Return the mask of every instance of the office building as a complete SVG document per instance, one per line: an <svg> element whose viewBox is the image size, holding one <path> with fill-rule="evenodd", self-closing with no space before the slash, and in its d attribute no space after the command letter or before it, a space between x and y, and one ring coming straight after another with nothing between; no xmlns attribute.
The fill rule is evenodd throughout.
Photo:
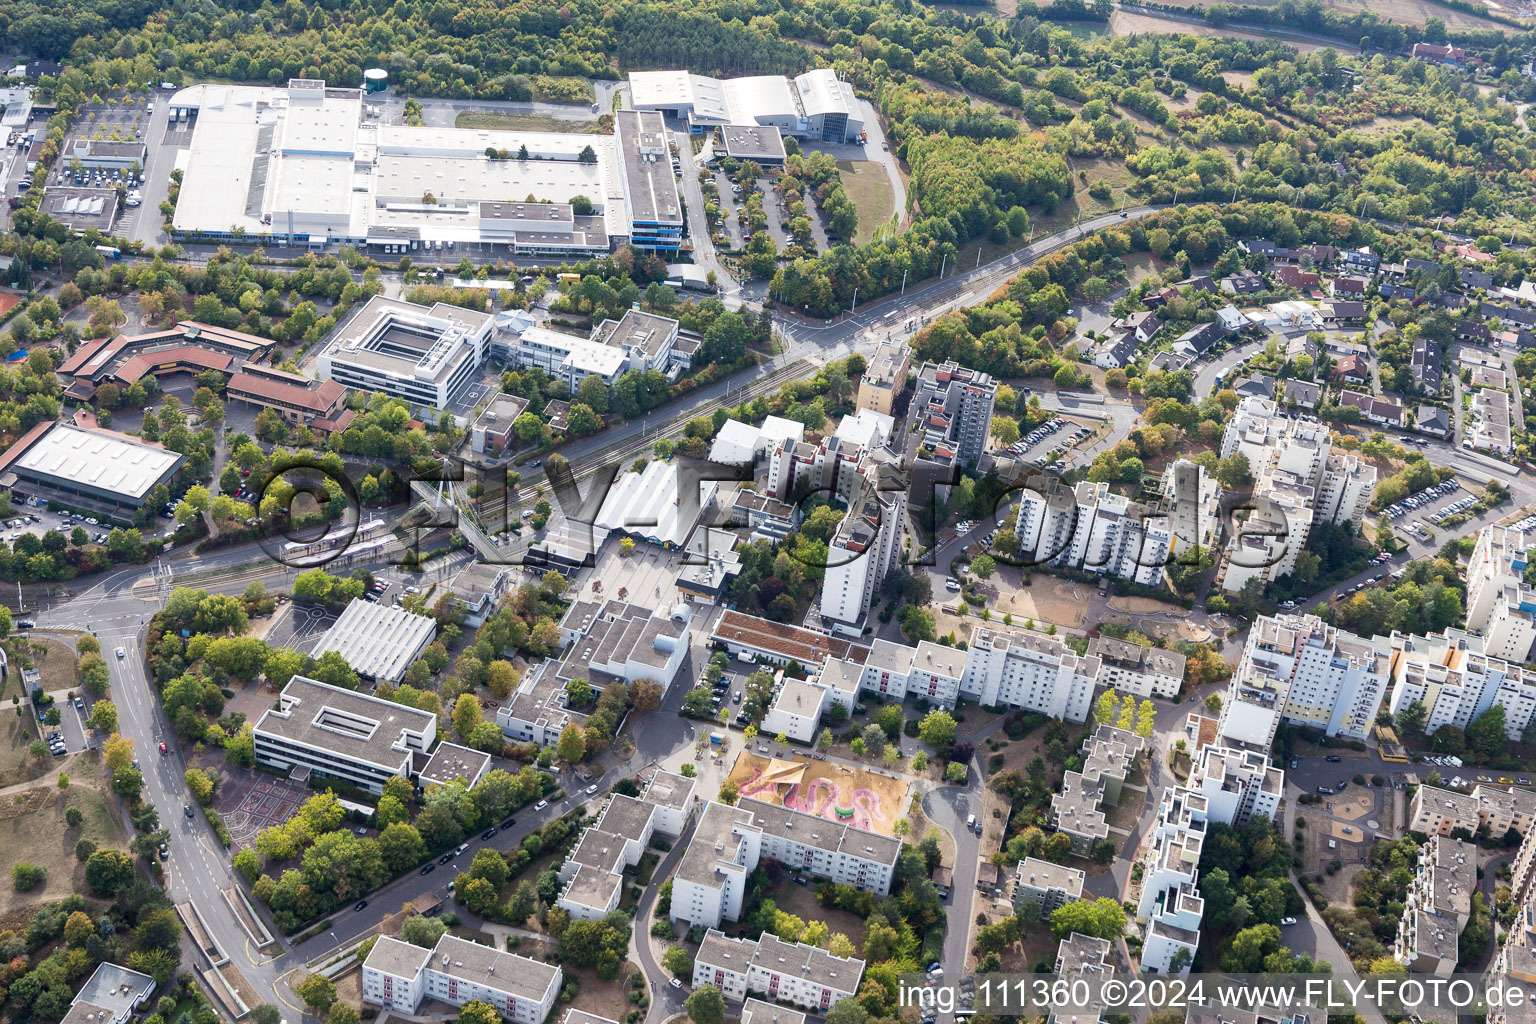
<svg viewBox="0 0 1536 1024"><path fill-rule="evenodd" d="M405 1014L415 1014L423 1001L431 998L455 1007L477 1000L486 1003L515 1024L543 1024L559 994L563 976L560 966L505 952L445 933L430 950L387 936L378 936L362 967L362 997L365 1002Z"/></svg>
<svg viewBox="0 0 1536 1024"><path fill-rule="evenodd" d="M709 639L732 656L745 655L762 663L784 666L794 661L802 665L818 664L830 657L862 663L869 653L868 647L848 639L803 627L773 621L728 609L721 614Z"/></svg>
<svg viewBox="0 0 1536 1024"><path fill-rule="evenodd" d="M489 314L439 302L429 308L376 294L343 324L317 358L318 376L364 392L379 392L403 400L413 409L448 410L464 387L477 379L488 354L495 323Z"/></svg>
<svg viewBox="0 0 1536 1024"><path fill-rule="evenodd" d="M730 1000L746 1000L748 993L758 993L770 1000L790 1003L823 1015L840 1000L854 998L863 972L863 960L835 957L820 948L803 943L788 943L765 931L757 941L744 938L731 939L712 927L707 931L695 961L692 985L714 984Z"/></svg>
<svg viewBox="0 0 1536 1024"><path fill-rule="evenodd" d="M513 442L515 436L513 426L517 420L528 408L529 400L521 396L498 393L485 404L484 408L472 423L470 434L471 450L478 453L502 454Z"/></svg>
<svg viewBox="0 0 1536 1024"><path fill-rule="evenodd" d="M931 448L947 444L954 444L959 462L974 465L987 450L997 385L990 375L962 367L952 360L943 364L925 363L918 372L912 408L912 421L922 426L923 444Z"/></svg>
<svg viewBox="0 0 1536 1024"><path fill-rule="evenodd" d="M312 774L345 782L377 795L391 777L412 778L414 757L425 759L436 738L437 715L295 675L279 695L277 707L265 711L253 727L256 764L281 772L302 782Z"/></svg>
<svg viewBox="0 0 1536 1024"><path fill-rule="evenodd" d="M1327 624L1313 615L1260 616L1250 631L1242 658L1232 677L1222 710L1221 737L1225 744L1267 752L1281 719L1323 731L1328 735L1364 740L1369 734L1391 677L1388 653L1372 642Z"/></svg>
<svg viewBox="0 0 1536 1024"><path fill-rule="evenodd" d="M689 366L692 359L678 347L679 321L631 308L619 320L605 319L585 336L534 326L498 334L493 345L496 355L517 368L538 368L564 382L572 394L588 376L596 376L611 387L625 372L655 370L675 381Z"/></svg>
<svg viewBox="0 0 1536 1024"><path fill-rule="evenodd" d="M317 658L329 651L335 651L362 677L377 682L400 683L412 663L418 659L436 636L436 619L423 615L418 615L394 606L358 599L350 602L335 622L318 641L311 653Z"/></svg>
<svg viewBox="0 0 1536 1024"><path fill-rule="evenodd" d="M1480 530L1466 571L1467 589L1466 629L1482 634L1484 651L1489 655L1516 662L1529 661L1536 639L1536 589L1525 582L1524 575L1528 562L1527 551L1536 546L1536 535L1507 526L1489 525Z"/></svg>
<svg viewBox="0 0 1536 1024"><path fill-rule="evenodd" d="M231 375L226 386L227 399L255 407L271 410L292 425L316 428L327 434L342 430L355 418L355 413L345 408L347 389L335 380L314 380L267 366L248 364L244 369Z"/></svg>
<svg viewBox="0 0 1536 1024"><path fill-rule="evenodd" d="M619 794L611 795L596 823L586 830L557 873L562 886L556 903L574 919L597 920L619 907L626 872L636 867L655 834L660 833L676 840L696 806L694 780L657 770L637 798Z"/></svg>
<svg viewBox="0 0 1536 1024"><path fill-rule="evenodd" d="M1066 903L1081 900L1085 873L1081 870L1027 856L1017 865L1012 896L1013 905L1018 906L1030 901L1041 906L1043 919L1048 919L1051 913Z"/></svg>
<svg viewBox="0 0 1536 1024"><path fill-rule="evenodd" d="M1183 681L1186 659L1183 654L1154 647L1146 647L1100 634L1089 642L1088 656L1099 658L1098 684L1143 698L1155 696L1170 699L1177 697Z"/></svg>
<svg viewBox="0 0 1536 1024"><path fill-rule="evenodd" d="M696 835L701 837L689 845L674 879L671 919L716 928L722 920L740 920L746 880L762 858L774 859L789 869L886 896L902 842L848 825L744 797L734 807L713 802L706 804Z"/></svg>
<svg viewBox="0 0 1536 1024"><path fill-rule="evenodd" d="M1410 883L1393 951L1393 957L1413 974L1447 975L1454 972L1459 961L1458 942L1461 931L1471 917L1471 896L1476 889L1478 865L1475 846L1436 834L1420 849L1414 877Z"/></svg>
<svg viewBox="0 0 1536 1024"><path fill-rule="evenodd" d="M856 397L857 409L869 410L886 415L894 415L893 408L896 400L905 390L910 369L911 347L904 339L886 339L879 342L860 379Z"/></svg>
<svg viewBox="0 0 1536 1024"><path fill-rule="evenodd" d="M804 425L796 421L769 415L759 427L733 419L727 419L716 433L709 455L711 461L726 464L754 463L756 459L766 456L782 442L796 443L804 440Z"/></svg>
<svg viewBox="0 0 1536 1024"><path fill-rule="evenodd" d="M720 128L760 126L777 128L782 134L805 140L842 144L856 143L863 132L863 110L850 84L841 81L831 69L813 69L793 78L768 75L719 80L682 71L639 71L628 74L633 107L687 121L693 134Z"/></svg>
<svg viewBox="0 0 1536 1024"><path fill-rule="evenodd" d="M622 190L623 209L629 226L629 240L637 249L675 253L681 248L684 219L676 175L671 168L672 152L663 116L657 112L638 110L619 110L614 117L614 142L622 169L625 186Z"/></svg>
<svg viewBox="0 0 1536 1024"><path fill-rule="evenodd" d="M142 507L155 487L172 483L186 458L159 445L108 430L81 427L48 420L33 426L0 455L0 487L18 499L26 497L59 501L71 507L96 509L110 515L128 515Z"/></svg>
<svg viewBox="0 0 1536 1024"><path fill-rule="evenodd" d="M466 788L472 788L479 783L490 767L491 754L452 743L444 742L438 745L424 765L413 771L419 787L424 790L433 785L447 785L461 781Z"/></svg>

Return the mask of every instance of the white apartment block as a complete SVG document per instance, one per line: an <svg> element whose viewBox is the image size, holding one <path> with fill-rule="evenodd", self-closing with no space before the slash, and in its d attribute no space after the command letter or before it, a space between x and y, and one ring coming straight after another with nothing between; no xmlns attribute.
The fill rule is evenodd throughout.
<svg viewBox="0 0 1536 1024"><path fill-rule="evenodd" d="M1273 400L1251 395L1240 402L1223 435L1221 458L1240 453L1247 458L1255 482L1253 490L1256 510L1234 540L1218 578L1225 590L1236 593L1253 577L1267 582L1291 573L1315 522L1360 524L1376 485L1376 470L1352 454L1333 454L1330 428L1311 417L1290 417L1279 411Z"/></svg>
<svg viewBox="0 0 1536 1024"><path fill-rule="evenodd" d="M377 795L392 776L413 777L413 758L426 755L436 740L437 715L295 675L278 697L278 706L265 711L252 728L256 763L306 780L311 773L344 781Z"/></svg>
<svg viewBox="0 0 1536 1024"><path fill-rule="evenodd" d="M1458 962L1458 938L1471 913L1471 897L1477 882L1477 860L1475 846L1435 834L1420 850L1415 874L1410 884L1393 950L1394 958L1412 973L1446 975L1453 973Z"/></svg>
<svg viewBox="0 0 1536 1024"><path fill-rule="evenodd" d="M1197 752L1187 787L1205 796L1207 819L1228 824L1241 824L1254 817L1273 819L1283 795L1284 772L1270 764L1262 752L1209 745Z"/></svg>
<svg viewBox="0 0 1536 1024"><path fill-rule="evenodd" d="M1206 797L1201 793L1182 787L1166 788L1142 859L1143 871L1142 888L1137 910L1137 921L1144 924L1141 970L1170 973L1181 949L1192 958L1199 947L1199 928L1203 915L1203 901L1197 886L1199 861L1208 822ZM1188 973L1187 964L1179 973Z"/></svg>
<svg viewBox="0 0 1536 1024"><path fill-rule="evenodd" d="M890 476L885 470L888 459L867 449L859 462L857 479L851 482L849 510L830 539L820 601L821 620L833 630L852 636L860 637L875 593L900 558L906 513L907 489L899 483L885 490L881 482Z"/></svg>
<svg viewBox="0 0 1536 1024"><path fill-rule="evenodd" d="M317 373L320 380L335 380L350 388L368 393L377 391L406 401L411 407L444 411L463 388L475 380L490 351L495 322L489 314L443 303L427 307L376 294L342 325L317 359Z"/></svg>
<svg viewBox="0 0 1536 1024"><path fill-rule="evenodd" d="M1410 806L1408 830L1422 834L1448 836L1459 829L1475 837L1481 828L1495 840L1500 839L1511 829L1527 837L1536 818L1536 793L1523 789L1503 789L1480 783L1467 794L1425 785L1420 786Z"/></svg>
<svg viewBox="0 0 1536 1024"><path fill-rule="evenodd" d="M1483 653L1487 639L1452 629L1444 635L1416 636L1391 635L1392 687L1388 708L1395 716L1417 701L1425 710L1425 733L1431 734L1448 725L1465 730L1471 722L1495 704L1504 708L1506 733L1511 740L1517 740L1536 712L1536 674L1517 663Z"/></svg>
<svg viewBox="0 0 1536 1024"><path fill-rule="evenodd" d="M777 688L771 706L763 718L760 727L763 734L776 736L782 733L789 739L808 744L814 742L823 710L831 700L830 688L812 681L787 678Z"/></svg>
<svg viewBox="0 0 1536 1024"><path fill-rule="evenodd" d="M978 625L972 632L960 687L961 695L985 706L1007 706L1034 711L1066 721L1084 722L1091 706L1097 671L1097 660L1079 657L1057 637L1012 629Z"/></svg>
<svg viewBox="0 0 1536 1024"><path fill-rule="evenodd" d="M633 309L627 310L619 320L605 319L586 337L535 326L528 327L516 334L502 332L495 341L496 353L518 368L540 368L554 378L564 381L569 392L574 393L586 377L596 375L611 387L625 372L655 370L675 380L688 366L691 358L677 346L680 324L674 319Z"/></svg>
<svg viewBox="0 0 1536 1024"><path fill-rule="evenodd" d="M951 710L957 702L969 652L922 640L916 648L878 638L872 641L867 658L862 662L843 662L849 673L857 673L858 687L897 703L911 696L927 700L929 704Z"/></svg>
<svg viewBox="0 0 1536 1024"><path fill-rule="evenodd" d="M1106 483L1081 482L1069 493L1054 479L1041 484L1036 476L1034 486L1018 491L1021 499L1013 523L1021 554L1037 564L1055 564L1133 581L1149 586L1158 585L1175 544L1171 518L1149 512L1146 506L1109 491Z"/></svg>
<svg viewBox="0 0 1536 1024"><path fill-rule="evenodd" d="M1221 531L1220 502L1221 489L1215 478L1194 462L1186 459L1178 459L1169 465L1163 477L1162 489L1174 536L1173 552L1176 557L1193 549L1208 551L1212 549Z"/></svg>
<svg viewBox="0 0 1536 1024"><path fill-rule="evenodd" d="M1529 548L1536 547L1536 535L1503 526L1486 526L1480 530L1467 571L1467 605L1466 628L1483 635L1483 649L1487 654L1515 662L1531 660L1532 645L1536 643L1536 591L1523 580Z"/></svg>
<svg viewBox="0 0 1536 1024"><path fill-rule="evenodd" d="M1044 919L1064 904L1081 900L1085 875L1082 870L1028 856L1019 862L1015 874L1012 901L1016 907L1028 902L1040 904Z"/></svg>
<svg viewBox="0 0 1536 1024"><path fill-rule="evenodd" d="M486 1003L516 1024L542 1024L553 1008L561 987L562 971L558 966L500 951L445 933L431 951L384 935L378 938L363 965L361 994L365 1002L413 1015L424 999L433 999L458 1007L476 999Z"/></svg>
<svg viewBox="0 0 1536 1024"><path fill-rule="evenodd" d="M902 842L819 817L744 797L735 807L713 802L707 803L695 834L674 878L671 918L714 928L723 920L739 920L746 879L763 857L774 859L790 869L873 892L878 896L886 896Z"/></svg>
<svg viewBox="0 0 1536 1024"><path fill-rule="evenodd" d="M1065 771L1061 788L1052 798L1050 825L1071 838L1074 852L1081 856L1087 856L1096 842L1108 838L1108 823L1102 808L1118 806L1124 783L1146 745L1146 741L1132 732L1101 724L1085 742L1085 756L1081 771Z"/></svg>
<svg viewBox="0 0 1536 1024"><path fill-rule="evenodd" d="M1390 680L1389 654L1371 642L1332 626L1313 615L1261 616L1251 629L1241 661L1230 682L1222 711L1220 743L1268 752L1281 718L1335 735L1364 740L1370 731Z"/></svg>
<svg viewBox="0 0 1536 1024"><path fill-rule="evenodd" d="M712 927L706 934L695 961L692 985L713 984L729 999L746 1000L748 993L760 994L770 1001L786 1002L824 1015L836 1002L855 997L865 964L861 959L836 957L817 947L801 943L787 943L766 931L755 941L743 938L731 939Z"/></svg>
<svg viewBox="0 0 1536 1024"><path fill-rule="evenodd" d="M867 450L865 446L834 434L823 437L819 443L814 445L790 436L778 438L769 449L767 473L764 489L768 496L787 502L797 500L800 496L816 493L828 500L853 501Z"/></svg>
<svg viewBox="0 0 1536 1024"><path fill-rule="evenodd" d="M658 832L675 837L680 835L695 806L695 780L658 770L647 783L639 799L614 793L596 823L585 832L558 872L562 887L556 904L577 919L598 920L620 905L624 872L637 866L653 836Z"/></svg>
<svg viewBox="0 0 1536 1024"><path fill-rule="evenodd" d="M1054 968L1057 978L1066 979L1081 976L1114 973L1115 967L1111 954L1111 944L1103 939L1074 932L1059 943ZM1047 1019L1047 1024L1093 1024L1104 1019L1103 1015L1106 1005L1091 1004L1089 1013L1051 1013Z"/></svg>
<svg viewBox="0 0 1536 1024"><path fill-rule="evenodd" d="M1187 658L1183 654L1158 648L1147 647L1102 635L1090 640L1087 656L1099 658L1098 684L1143 698L1155 696L1170 699L1177 696L1182 685Z"/></svg>

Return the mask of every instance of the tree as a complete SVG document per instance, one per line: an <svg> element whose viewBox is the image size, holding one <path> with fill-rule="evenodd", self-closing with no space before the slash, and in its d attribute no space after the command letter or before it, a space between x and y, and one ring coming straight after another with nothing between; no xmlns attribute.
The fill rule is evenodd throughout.
<svg viewBox="0 0 1536 1024"><path fill-rule="evenodd" d="M252 1024L280 1024L283 1019L281 1009L271 1004L262 1004L251 1010L251 1018Z"/></svg>
<svg viewBox="0 0 1536 1024"><path fill-rule="evenodd" d="M1114 940L1123 934L1126 922L1125 911L1118 901L1109 897L1100 897L1092 902L1080 901L1065 904L1051 913L1050 922L1053 936L1059 940L1066 938L1075 932L1108 940Z"/></svg>
<svg viewBox="0 0 1536 1024"><path fill-rule="evenodd" d="M725 1014L725 1002L720 989L710 984L704 984L697 987L687 998L684 1004L685 1010L694 1024L722 1024Z"/></svg>
<svg viewBox="0 0 1536 1024"><path fill-rule="evenodd" d="M996 572L996 562L990 555L982 554L974 559L971 567L973 572L982 579L988 579Z"/></svg>
<svg viewBox="0 0 1536 1024"><path fill-rule="evenodd" d="M424 948L432 948L447 930L447 926L438 918L416 914L406 918L402 923L399 936L402 941Z"/></svg>
<svg viewBox="0 0 1536 1024"><path fill-rule="evenodd" d="M568 723L562 731L557 744L557 753L561 760L569 764L579 763L586 755L586 741L582 728L574 723Z"/></svg>
<svg viewBox="0 0 1536 1024"><path fill-rule="evenodd" d="M90 855L86 863L86 882L92 893L102 897L114 897L134 879L134 868L132 859L123 851L112 849L100 849Z"/></svg>
<svg viewBox="0 0 1536 1024"><path fill-rule="evenodd" d="M537 896L533 886L526 878L517 887L510 901L506 912L508 922L514 926L522 926L537 909Z"/></svg>
<svg viewBox="0 0 1536 1024"><path fill-rule="evenodd" d="M1245 973L1257 972L1263 969L1267 957L1281 948L1281 933L1276 925L1265 923L1245 928L1234 935L1221 953L1220 962L1222 970Z"/></svg>
<svg viewBox="0 0 1536 1024"><path fill-rule="evenodd" d="M734 805L739 797L739 785L736 780L728 778L721 786L719 791L718 798L719 802L730 805Z"/></svg>
<svg viewBox="0 0 1536 1024"><path fill-rule="evenodd" d="M13 886L18 891L25 892L34 889L45 880L47 873L46 867L25 862L17 862L12 869Z"/></svg>
<svg viewBox="0 0 1536 1024"><path fill-rule="evenodd" d="M462 1006L458 1019L459 1024L502 1024L502 1014L489 1004L479 1000L471 1000Z"/></svg>
<svg viewBox="0 0 1536 1024"><path fill-rule="evenodd" d="M957 731L957 722L946 710L934 709L926 715L919 727L919 735L922 740L941 751L947 751L953 747Z"/></svg>
<svg viewBox="0 0 1536 1024"><path fill-rule="evenodd" d="M683 978L691 978L694 967L693 957L683 948L676 945L667 949L662 958L662 965L676 976Z"/></svg>
<svg viewBox="0 0 1536 1024"><path fill-rule="evenodd" d="M97 731L109 733L115 733L118 728L118 713L114 702L103 699L96 702L92 707L92 712L87 724Z"/></svg>
<svg viewBox="0 0 1536 1024"><path fill-rule="evenodd" d="M659 683L650 679L638 679L629 687L629 694L630 704L635 712L645 712L656 710L660 705L663 691Z"/></svg>
<svg viewBox="0 0 1536 1024"><path fill-rule="evenodd" d="M201 769L192 766L185 771L184 778L186 785L200 805L206 806L210 803L214 788L214 781Z"/></svg>
<svg viewBox="0 0 1536 1024"><path fill-rule="evenodd" d="M336 1001L336 986L328 979L318 974L312 973L301 980L295 988L296 992L306 1005L320 1012L326 1012Z"/></svg>
<svg viewBox="0 0 1536 1024"><path fill-rule="evenodd" d="M1495 703L1470 723L1466 730L1466 746L1470 754L1482 763L1490 763L1505 753L1508 741L1505 725L1505 710L1503 705Z"/></svg>
<svg viewBox="0 0 1536 1024"><path fill-rule="evenodd" d="M1401 737L1405 739L1418 739L1424 737L1424 730L1427 718L1427 711L1422 702L1414 699L1395 716L1395 726Z"/></svg>
<svg viewBox="0 0 1536 1024"><path fill-rule="evenodd" d="M1071 838L1060 832L1052 832L1045 840L1042 852L1044 859L1064 865L1072 852Z"/></svg>

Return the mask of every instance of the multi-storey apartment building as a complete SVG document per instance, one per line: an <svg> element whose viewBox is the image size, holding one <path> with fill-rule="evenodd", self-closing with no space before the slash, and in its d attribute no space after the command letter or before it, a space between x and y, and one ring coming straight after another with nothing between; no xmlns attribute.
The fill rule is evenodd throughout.
<svg viewBox="0 0 1536 1024"><path fill-rule="evenodd" d="M1082 870L1027 856L1019 862L1015 875L1012 900L1016 907L1028 902L1039 904L1045 918L1064 904L1081 900L1085 875Z"/></svg>
<svg viewBox="0 0 1536 1024"><path fill-rule="evenodd" d="M693 985L714 984L728 999L745 1000L749 992L825 1014L836 1002L855 997L865 964L861 959L836 957L817 947L801 943L788 943L765 931L757 941L743 938L731 939L712 927L706 934L694 963Z"/></svg>
<svg viewBox="0 0 1536 1024"><path fill-rule="evenodd" d="M596 823L585 832L558 872L562 888L556 904L577 919L598 920L619 906L625 870L638 864L652 837L658 832L675 838L680 835L695 806L695 780L657 770L648 781L639 798L614 793Z"/></svg>
<svg viewBox="0 0 1536 1024"><path fill-rule="evenodd" d="M1125 780L1145 746L1145 740L1131 732L1101 724L1085 744L1085 756L1081 771L1065 771L1060 790L1052 796L1050 825L1071 838L1074 852L1081 856L1088 856L1094 844L1108 837L1107 819L1102 808L1119 804Z"/></svg>
<svg viewBox="0 0 1536 1024"><path fill-rule="evenodd" d="M1504 709L1506 731L1510 739L1517 740L1536 713L1536 674L1517 663L1483 653L1488 639L1450 628L1444 635L1408 636L1394 633L1390 638L1392 686L1388 707L1395 716L1416 702L1425 709L1424 731L1429 735L1448 725L1464 730L1480 715L1496 704Z"/></svg>
<svg viewBox="0 0 1536 1024"><path fill-rule="evenodd" d="M1536 639L1536 589L1525 583L1524 574L1528 562L1527 551L1536 545L1536 535L1510 527L1491 525L1480 529L1467 571L1467 629L1482 634L1484 652L1514 662L1529 661Z"/></svg>
<svg viewBox="0 0 1536 1024"><path fill-rule="evenodd" d="M406 1014L414 1014L424 999L434 999L458 1007L474 1000L485 1002L516 1024L542 1024L552 1009L561 987L562 972L559 967L444 934L430 950L380 935L362 966L362 1000Z"/></svg>
<svg viewBox="0 0 1536 1024"><path fill-rule="evenodd" d="M1103 939L1074 932L1059 942L1054 968L1058 979L1114 973L1115 968L1110 943ZM1091 1001L1087 1007L1072 1007L1088 1011L1084 1013L1074 1012L1070 1013L1054 1012L1048 1016L1047 1024L1093 1024L1104 1019L1103 1015L1108 1006Z"/></svg>
<svg viewBox="0 0 1536 1024"><path fill-rule="evenodd" d="M895 401L905 389L910 368L911 348L905 339L886 339L878 344L861 377L856 397L857 408L870 410L890 416Z"/></svg>
<svg viewBox="0 0 1536 1024"><path fill-rule="evenodd" d="M1241 824L1254 817L1273 819L1283 794L1284 772L1268 763L1267 757L1262 752L1209 745L1197 751L1188 787L1205 795L1208 819L1229 824Z"/></svg>
<svg viewBox="0 0 1536 1024"><path fill-rule="evenodd" d="M1148 647L1101 635L1090 640L1088 655L1099 659L1098 684L1141 697L1155 696L1172 699L1177 696L1183 681L1186 659L1183 654L1159 648Z"/></svg>
<svg viewBox="0 0 1536 1024"><path fill-rule="evenodd" d="M954 445L959 462L974 465L986 450L989 439L997 385L990 375L962 367L952 360L943 364L925 363L918 372L912 407L912 419L923 428L923 444L932 447L948 443Z"/></svg>
<svg viewBox="0 0 1536 1024"><path fill-rule="evenodd" d="M1152 586L1161 580L1175 541L1169 518L1150 514L1146 506L1109 491L1106 483L1081 482L1069 493L1054 479L1018 492L1021 498L1013 525L1019 541L1019 553L1034 564L1055 564L1125 579Z"/></svg>
<svg viewBox="0 0 1536 1024"><path fill-rule="evenodd" d="M1480 783L1467 794L1425 785L1420 786L1409 808L1409 830L1423 834L1448 836L1459 830L1476 837L1483 828L1487 836L1501 840L1512 828L1523 836L1531 834L1531 826L1536 820L1536 793L1523 789L1504 789Z"/></svg>
<svg viewBox="0 0 1536 1024"><path fill-rule="evenodd" d="M853 636L862 636L864 623L876 591L899 560L906 516L907 490L897 482L893 483L894 459L884 450L866 450L859 462L856 479L850 482L849 510L830 539L822 587L820 609L823 622L832 629Z"/></svg>
<svg viewBox="0 0 1536 1024"><path fill-rule="evenodd" d="M1471 897L1476 885L1477 863L1475 846L1435 834L1420 850L1414 878L1410 883L1393 951L1394 958L1412 973L1445 975L1453 973L1458 962L1458 939L1471 914Z"/></svg>
<svg viewBox="0 0 1536 1024"><path fill-rule="evenodd" d="M742 798L736 807L711 802L706 805L696 835L684 856L674 879L671 919L717 927L722 920L739 920L746 879L762 858L771 858L791 869L884 896L888 893L901 841L754 799Z"/></svg>
<svg viewBox="0 0 1536 1024"><path fill-rule="evenodd" d="M1091 705L1097 670L1097 660L1079 657L1058 638L1025 631L980 626L973 629L960 686L961 694L986 706L1009 706L1038 712L1067 721L1084 722Z"/></svg>
<svg viewBox="0 0 1536 1024"><path fill-rule="evenodd" d="M1371 642L1327 624L1314 615L1261 616L1251 629L1242 659L1229 684L1221 720L1222 743L1267 752L1281 719L1322 730L1326 733L1364 740L1373 724L1390 679L1389 655Z"/></svg>
<svg viewBox="0 0 1536 1024"><path fill-rule="evenodd" d="M1203 913L1203 900L1197 887L1198 865L1208 824L1208 802L1203 794L1183 787L1166 788L1142 860L1143 871L1142 888L1137 910L1137 920L1145 925L1140 968L1165 973L1173 972L1178 961L1182 974L1199 947L1199 928Z"/></svg>
<svg viewBox="0 0 1536 1024"><path fill-rule="evenodd" d="M1223 435L1221 458L1242 454L1247 458L1254 480L1255 511L1230 547L1218 578L1226 591L1237 593L1254 577L1267 582L1291 573L1316 522L1351 522L1358 526L1374 492L1377 471L1352 454L1333 454L1330 428L1311 417L1292 418L1279 411L1274 400L1255 395L1240 401Z"/></svg>
<svg viewBox="0 0 1536 1024"><path fill-rule="evenodd" d="M1196 549L1208 552L1214 545L1221 530L1220 503L1221 490L1215 478L1194 462L1179 458L1167 467L1162 482L1162 492L1165 499L1164 510L1168 515L1174 538L1173 552L1175 557Z"/></svg>

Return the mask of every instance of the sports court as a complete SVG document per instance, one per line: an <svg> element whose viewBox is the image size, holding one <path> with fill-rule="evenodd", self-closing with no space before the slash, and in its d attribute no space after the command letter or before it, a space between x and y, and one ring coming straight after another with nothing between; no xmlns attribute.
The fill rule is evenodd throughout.
<svg viewBox="0 0 1536 1024"><path fill-rule="evenodd" d="M901 779L828 761L805 761L768 758L743 751L735 762L729 778L737 782L739 794L890 837L906 805L907 783Z"/></svg>

